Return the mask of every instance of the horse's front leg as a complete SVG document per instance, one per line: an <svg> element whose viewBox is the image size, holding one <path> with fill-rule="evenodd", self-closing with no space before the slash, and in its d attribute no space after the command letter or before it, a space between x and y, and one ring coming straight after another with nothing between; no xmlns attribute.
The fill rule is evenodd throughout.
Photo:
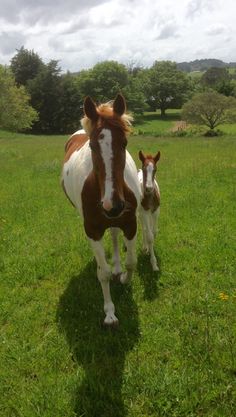
<svg viewBox="0 0 236 417"><path fill-rule="evenodd" d="M136 234L134 238L130 240L124 237L125 245L127 250L126 255L126 263L125 261L126 268L126 272L122 273L121 276L120 280L123 284L128 282L131 280L133 272L135 268L137 263L136 248Z"/></svg>
<svg viewBox="0 0 236 417"><path fill-rule="evenodd" d="M120 280L120 279L122 272L121 264L120 259L120 255L118 239L119 233L120 231L121 230L116 227L112 227L110 228L113 247L113 259L112 278L116 280Z"/></svg>
<svg viewBox="0 0 236 417"><path fill-rule="evenodd" d="M118 320L115 314L115 308L111 298L110 289L110 285L111 269L106 260L105 255L104 246L103 248L102 240L96 241L89 239L92 248L96 259L97 265L97 276L101 284L104 300L104 311L106 316L104 322L105 325L112 326L118 324Z"/></svg>

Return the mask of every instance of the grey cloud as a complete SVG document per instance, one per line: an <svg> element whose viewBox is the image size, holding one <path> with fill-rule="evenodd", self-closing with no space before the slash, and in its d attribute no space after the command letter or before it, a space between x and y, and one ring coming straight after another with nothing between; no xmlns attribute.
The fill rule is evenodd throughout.
<svg viewBox="0 0 236 417"><path fill-rule="evenodd" d="M0 7L0 15L2 19L10 23L15 23L23 20L24 21L29 24L34 24L39 21L49 23L50 21L54 22L58 19L66 20L75 15L75 13L81 12L95 6L99 5L110 0L58 0L55 2L51 2L48 0L27 0L1 0Z"/></svg>
<svg viewBox="0 0 236 417"><path fill-rule="evenodd" d="M20 48L24 43L26 38L24 35L17 32L1 32L0 35L0 50L3 55L9 55L14 53L16 49Z"/></svg>
<svg viewBox="0 0 236 417"><path fill-rule="evenodd" d="M216 36L216 35L224 33L226 30L226 28L224 26L220 25L219 26L215 26L208 28L205 32L207 35L212 36Z"/></svg>
<svg viewBox="0 0 236 417"><path fill-rule="evenodd" d="M192 18L196 17L194 16L199 14L205 9L210 9L214 8L214 0L190 0L190 2L188 3L186 16Z"/></svg>
<svg viewBox="0 0 236 417"><path fill-rule="evenodd" d="M177 34L178 26L176 24L172 23L168 24L162 28L160 34L155 38L161 40L170 38L176 36L177 36Z"/></svg>

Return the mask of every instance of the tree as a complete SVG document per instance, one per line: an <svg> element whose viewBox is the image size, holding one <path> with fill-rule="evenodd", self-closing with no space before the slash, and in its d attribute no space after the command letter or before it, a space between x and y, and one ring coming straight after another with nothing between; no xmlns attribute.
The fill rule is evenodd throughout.
<svg viewBox="0 0 236 417"><path fill-rule="evenodd" d="M44 66L36 77L32 80L28 81L28 89L30 93L31 97L31 103L34 108L38 111L39 115L38 121L34 124L33 129L36 132L51 133L55 133L59 132L60 119L61 111L61 104L60 100L62 91L61 86L60 69L58 66L58 62L52 59L48 64Z"/></svg>
<svg viewBox="0 0 236 417"><path fill-rule="evenodd" d="M219 83L230 79L229 74L226 68L222 68L212 67L213 68L209 68L206 72L205 71L201 78L201 84L209 88L214 88Z"/></svg>
<svg viewBox="0 0 236 417"><path fill-rule="evenodd" d="M110 100L114 98L118 92L121 92L128 84L128 72L125 66L115 61L105 61L95 65L92 69L86 71L82 71L78 76L77 80L79 85L80 91L82 96L90 95L98 102L105 102Z"/></svg>
<svg viewBox="0 0 236 417"><path fill-rule="evenodd" d="M0 92L0 127L8 130L15 131L20 131L30 129L34 121L37 120L37 112L30 106L29 102L30 98L24 86L17 87L13 76L10 70L0 65L0 83L1 87Z"/></svg>
<svg viewBox="0 0 236 417"><path fill-rule="evenodd" d="M150 80L149 89L147 90L148 96L148 101L152 106L161 110L161 115L165 117L165 111L169 108L180 108L183 103L187 99L190 88L190 82L188 76L183 72L178 70L176 65L174 62L166 61L162 61L158 62L155 62L149 71L149 76Z"/></svg>
<svg viewBox="0 0 236 417"><path fill-rule="evenodd" d="M187 122L195 124L204 125L208 127L212 133L215 128L221 124L228 122L232 122L236 120L236 100L232 97L227 97L214 91L210 91L202 93L196 94L192 99L183 106L182 115L183 120Z"/></svg>
<svg viewBox="0 0 236 417"><path fill-rule="evenodd" d="M11 59L11 63L10 67L15 77L17 85L25 85L26 87L28 81L33 79L37 76L44 66L44 64L39 55L32 50L28 50L22 47L17 51L17 54Z"/></svg>
<svg viewBox="0 0 236 417"><path fill-rule="evenodd" d="M212 67L207 70L202 76L200 82L203 87L207 88L211 88L217 91L218 93L223 94L227 96L233 95L234 84L233 84L231 76L226 68L222 68Z"/></svg>
<svg viewBox="0 0 236 417"><path fill-rule="evenodd" d="M58 98L60 105L58 117L58 131L61 133L71 133L78 129L80 123L79 122L83 114L83 97L81 96L75 76L69 73L61 76L60 83L61 94Z"/></svg>

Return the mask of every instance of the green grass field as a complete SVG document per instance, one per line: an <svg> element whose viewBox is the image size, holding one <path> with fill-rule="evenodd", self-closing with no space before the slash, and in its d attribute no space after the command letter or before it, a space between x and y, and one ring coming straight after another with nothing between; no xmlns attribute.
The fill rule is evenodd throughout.
<svg viewBox="0 0 236 417"><path fill-rule="evenodd" d="M196 417L234 417L236 408L236 276L235 260L236 238L236 180L235 169L236 137L228 136L211 139L137 136L130 138L128 148L138 163L137 154L140 148L147 152L161 151L158 178L162 198L158 237L155 246L161 273L152 273L148 258L142 254L140 229L138 236L138 267L131 284L126 287L112 282L112 293L120 323L118 331L106 331L100 327L103 316L103 301L100 285L96 278L96 267L78 215L66 199L60 187L60 173L65 137L27 136L0 132L0 177L1 181L0 230L0 417ZM107 254L111 257L110 240L108 235L105 240Z"/></svg>
<svg viewBox="0 0 236 417"><path fill-rule="evenodd" d="M175 126L181 119L181 109L167 109L165 118L161 116L160 111L152 112L145 112L141 119L134 124L133 133L135 136L138 135L161 137L165 136L167 137L172 136L176 137L185 135L189 137L198 136L204 136L204 133L209 129L205 126L198 126L192 125L187 127L186 131L176 132L172 132ZM219 125L216 129L220 130L224 135L232 135L236 138L236 126L235 122L230 124L225 124Z"/></svg>

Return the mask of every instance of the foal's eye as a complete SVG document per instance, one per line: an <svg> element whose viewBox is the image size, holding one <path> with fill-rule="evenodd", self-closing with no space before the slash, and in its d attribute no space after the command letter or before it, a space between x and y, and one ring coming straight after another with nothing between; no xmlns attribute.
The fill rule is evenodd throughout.
<svg viewBox="0 0 236 417"><path fill-rule="evenodd" d="M100 134L99 137L99 139L103 139L104 138L104 134Z"/></svg>

